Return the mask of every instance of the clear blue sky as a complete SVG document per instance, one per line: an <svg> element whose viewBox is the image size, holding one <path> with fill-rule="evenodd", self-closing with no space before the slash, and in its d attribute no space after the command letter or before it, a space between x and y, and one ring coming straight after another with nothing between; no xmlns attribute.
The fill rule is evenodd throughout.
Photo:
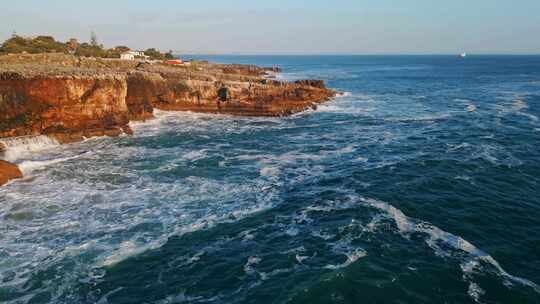
<svg viewBox="0 0 540 304"><path fill-rule="evenodd" d="M73 37L88 41L91 31L95 31L100 41L107 46L123 44L136 48L154 47L196 53L305 54L389 54L412 53L420 54L468 52L473 53L540 53L540 0L452 0L448 1L428 0L303 0L272 0L268 1L250 0L197 0L183 1L161 0L93 0L89 1L67 0L0 0L0 39L7 39L14 31L22 35L49 34L61 39Z"/></svg>

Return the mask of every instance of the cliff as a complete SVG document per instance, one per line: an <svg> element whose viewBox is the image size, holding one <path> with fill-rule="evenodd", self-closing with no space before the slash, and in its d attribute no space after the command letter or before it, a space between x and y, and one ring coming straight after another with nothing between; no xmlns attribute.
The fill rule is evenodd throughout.
<svg viewBox="0 0 540 304"><path fill-rule="evenodd" d="M189 65L171 66L160 64L140 64L136 61L84 58L61 54L40 54L36 55L12 55L0 56L0 158L8 148L5 138L13 137L45 135L61 143L73 142L96 136L117 136L124 133L130 134L129 121L152 119L154 109L173 111L185 111L250 116L283 116L314 108L320 103L330 100L335 95L334 91L327 89L322 81L305 80L292 83L272 80L273 73L279 72L279 68L263 68L251 65L228 65L197 62ZM22 177L22 172L14 165L0 160L0 186L13 179Z"/></svg>
<svg viewBox="0 0 540 304"><path fill-rule="evenodd" d="M152 118L154 109L211 113L250 116L279 116L288 115L309 109L332 98L335 93L325 87L323 82L310 80L291 83L268 79L268 73L280 71L275 68L268 69L250 65L228 65L199 62L190 65L170 66L159 64L139 64L135 61L81 58L60 54L18 55L0 56L0 138L31 135L49 135L62 142L78 141L86 137L107 135L114 136L124 133L131 133L128 124L130 120L144 120Z"/></svg>
<svg viewBox="0 0 540 304"><path fill-rule="evenodd" d="M46 134L54 136L65 142L80 140L83 136L88 137L103 135L117 135L128 129L129 113L126 102L127 88L125 76L119 75L79 76L34 76L28 77L15 73L0 73L0 138L5 137Z"/></svg>

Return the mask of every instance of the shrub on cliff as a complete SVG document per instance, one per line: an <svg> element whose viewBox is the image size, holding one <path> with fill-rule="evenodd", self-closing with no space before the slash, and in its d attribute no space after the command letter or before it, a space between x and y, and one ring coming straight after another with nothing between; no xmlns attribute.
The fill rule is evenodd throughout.
<svg viewBox="0 0 540 304"><path fill-rule="evenodd" d="M79 56L88 57L105 57L106 53L106 51L98 45L92 45L88 43L82 43L77 49L75 53L75 55Z"/></svg>
<svg viewBox="0 0 540 304"><path fill-rule="evenodd" d="M165 60L174 59L174 56L172 55L172 51L170 51L166 53L162 53L154 48L148 48L144 53L145 55L150 57L150 59L155 60Z"/></svg>
<svg viewBox="0 0 540 304"><path fill-rule="evenodd" d="M68 53L68 47L66 43L56 41L53 37L49 36L38 36L34 38L27 38L16 35L13 35L12 37L4 42L0 48L0 52L5 53L29 53L34 54L55 52Z"/></svg>

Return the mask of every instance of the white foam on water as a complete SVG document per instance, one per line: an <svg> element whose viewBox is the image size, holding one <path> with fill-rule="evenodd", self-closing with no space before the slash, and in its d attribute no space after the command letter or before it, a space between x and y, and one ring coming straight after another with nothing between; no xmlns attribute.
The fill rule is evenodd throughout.
<svg viewBox="0 0 540 304"><path fill-rule="evenodd" d="M357 116L369 116L371 112L375 111L377 107L371 106L362 106L354 103L353 101L352 104L345 104L338 101L333 101L335 102L326 103L318 106L316 112L327 113L336 113L349 114Z"/></svg>
<svg viewBox="0 0 540 304"><path fill-rule="evenodd" d="M482 302L480 300L481 296L485 295L485 291L476 283L472 282L470 282L468 290L468 294L475 302L480 303Z"/></svg>
<svg viewBox="0 0 540 304"><path fill-rule="evenodd" d="M255 256L250 256L244 266L244 272L249 275L256 273L254 266L260 263L263 260L259 257Z"/></svg>
<svg viewBox="0 0 540 304"><path fill-rule="evenodd" d="M149 244L142 245L130 240L121 243L118 249L111 254L104 258L104 260L97 264L100 267L110 267L115 265L131 257L139 255L153 248L158 248L165 242L153 242Z"/></svg>
<svg viewBox="0 0 540 304"><path fill-rule="evenodd" d="M352 92L339 92L337 95L337 97L349 97L353 96Z"/></svg>
<svg viewBox="0 0 540 304"><path fill-rule="evenodd" d="M466 107L466 111L469 112L475 112L477 108L476 105L472 104L470 104Z"/></svg>
<svg viewBox="0 0 540 304"><path fill-rule="evenodd" d="M269 272L259 272L262 282L263 281L267 280L275 276L283 273L287 273L292 271L292 269L286 268L278 268L280 269L275 269Z"/></svg>
<svg viewBox="0 0 540 304"><path fill-rule="evenodd" d="M160 182L134 168L121 164L124 159L163 155L172 156L176 162L197 159L215 152L197 148L187 147L153 150L143 146L124 146L116 140L98 140L67 145L53 151L40 151L39 157L27 157L21 163L22 171L36 174L36 180L0 188L0 196L10 197L7 202L0 204L0 216L13 213L17 210L33 210L30 218L0 220L0 229L4 230L0 243L0 277L0 288L15 285L22 288L34 272L74 259L79 269L74 280L85 279L91 269L116 265L129 258L160 247L171 237L214 227L221 223L230 223L273 207L281 201L275 195L277 190L272 187L271 174L241 184L212 178L190 177L180 179L176 182ZM68 294L71 283L59 278L53 280L46 289L55 295ZM41 170L81 156L81 161L75 166L55 166L55 170ZM1 226L15 220L18 228L5 230ZM90 257L84 261L77 258L80 253ZM12 278L2 276L11 271L17 274ZM161 168L143 169L159 173ZM139 225L151 225L140 232ZM10 253L5 259L2 251ZM155 131L161 133L167 127ZM33 289L33 294L41 292ZM93 152L80 153L89 150Z"/></svg>
<svg viewBox="0 0 540 304"><path fill-rule="evenodd" d="M320 112L331 112L329 113L338 112L343 112L344 110L343 108L330 103L329 104L325 104L318 106L317 111Z"/></svg>
<svg viewBox="0 0 540 304"><path fill-rule="evenodd" d="M182 159L190 161L195 161L206 158L208 150L206 149L203 149L199 150L194 150L187 153L182 156Z"/></svg>
<svg viewBox="0 0 540 304"><path fill-rule="evenodd" d="M522 165L523 161L514 156L511 152L507 151L507 149L500 145L496 144L482 144L474 146L475 151L471 155L472 159L482 159L494 165L503 165L515 167Z"/></svg>
<svg viewBox="0 0 540 304"><path fill-rule="evenodd" d="M335 265L331 264L324 267L326 269L335 270L348 267L349 266L354 263L361 258L367 256L367 252L365 250L361 249L354 249L354 250L345 254L347 258L347 259L344 263Z"/></svg>
<svg viewBox="0 0 540 304"><path fill-rule="evenodd" d="M338 151L336 152L345 154L347 153L351 153L356 151L356 145L352 144L353 145L349 145L343 148L338 150Z"/></svg>
<svg viewBox="0 0 540 304"><path fill-rule="evenodd" d="M314 231L310 234L315 237L320 238L327 241L335 237L335 235L327 232L321 231Z"/></svg>
<svg viewBox="0 0 540 304"><path fill-rule="evenodd" d="M167 296L166 298L155 302L153 303L160 304L168 304L189 303L209 303L220 302L220 296L216 296L208 298L205 298L201 296L191 296L187 295L185 290L181 292L176 294ZM97 304L101 304L103 303L99 303ZM107 303L109 302L104 302Z"/></svg>
<svg viewBox="0 0 540 304"><path fill-rule="evenodd" d="M264 167L260 169L260 174L261 176L272 177L278 176L280 172L279 168L273 167Z"/></svg>
<svg viewBox="0 0 540 304"><path fill-rule="evenodd" d="M0 145L5 146L6 150L4 153L4 158L9 161L14 161L27 154L33 152L41 151L49 149L54 148L60 145L56 140L50 137L43 135L37 136L26 136L20 137L4 138L0 139Z"/></svg>
<svg viewBox="0 0 540 304"><path fill-rule="evenodd" d="M454 101L462 103L471 103L472 101L468 99L460 98L455 98Z"/></svg>
<svg viewBox="0 0 540 304"><path fill-rule="evenodd" d="M22 162L18 165L24 175L27 175L36 170L48 167L52 165L58 164L64 162L78 158L80 156L74 156L70 157L63 157L54 159L46 160L35 161L31 160L27 160Z"/></svg>
<svg viewBox="0 0 540 304"><path fill-rule="evenodd" d="M519 115L529 118L530 120L534 122L538 122L539 120L540 119L536 116L532 114L524 112L518 112Z"/></svg>
<svg viewBox="0 0 540 304"><path fill-rule="evenodd" d="M530 108L529 107L528 103L523 100L519 98L509 99L502 99L505 100L503 103L495 105L496 110L497 109L500 116L503 116L511 114L518 115L528 118L532 123L536 124L540 120L537 116L525 111Z"/></svg>
<svg viewBox="0 0 540 304"><path fill-rule="evenodd" d="M400 210L384 202L372 199L360 198L360 201L372 207L382 211L390 218L394 221L400 233L407 237L412 233L425 233L428 237L425 241L427 245L433 249L436 254L442 257L446 257L450 255L447 246L466 254L466 258L462 262L461 266L465 278L472 280L472 272L481 265L480 262L486 263L492 266L495 270L497 274L503 278L505 285L510 286L515 283L532 288L535 292L540 293L540 287L535 283L529 280L512 275L505 271L495 259L488 254L464 239L451 233L445 231L429 223L416 220L408 217Z"/></svg>
<svg viewBox="0 0 540 304"><path fill-rule="evenodd" d="M468 181L468 182L472 180L472 177L465 175L457 175L459 176L455 176L454 179L459 180Z"/></svg>
<svg viewBox="0 0 540 304"><path fill-rule="evenodd" d="M515 99L512 104L514 109L514 110L518 111L529 108L529 105L524 101L519 99Z"/></svg>
<svg viewBox="0 0 540 304"><path fill-rule="evenodd" d="M449 119L452 115L449 113L441 113L443 114L433 115L422 115L415 117L405 118L401 118L397 117L386 119L387 120L393 122L407 123L414 122L435 122Z"/></svg>
<svg viewBox="0 0 540 304"><path fill-rule="evenodd" d="M295 258L297 262L301 264L306 260L310 258L309 256L302 256L298 254L296 254Z"/></svg>
<svg viewBox="0 0 540 304"><path fill-rule="evenodd" d="M238 134L276 127L287 123L287 120L279 117L250 117L236 116L225 114L218 114L200 113L185 111L167 111L155 110L154 113L155 118L142 122L131 122L130 125L134 132L134 137L148 137L170 132L189 134L198 134L203 138L208 139L212 137L207 132L217 132L231 134ZM268 124L255 125L251 125L250 122L263 122Z"/></svg>
<svg viewBox="0 0 540 304"><path fill-rule="evenodd" d="M456 144L447 144L448 147L447 152L453 152L455 151L464 149L472 147L470 146L472 145L466 142L462 142L464 143Z"/></svg>

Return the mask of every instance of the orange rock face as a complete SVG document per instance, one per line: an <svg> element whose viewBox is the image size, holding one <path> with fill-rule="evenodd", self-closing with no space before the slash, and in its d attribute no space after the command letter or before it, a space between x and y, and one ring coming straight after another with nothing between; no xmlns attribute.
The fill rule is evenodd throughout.
<svg viewBox="0 0 540 304"><path fill-rule="evenodd" d="M73 141L88 137L110 133L121 133L123 128L128 128L129 114L126 102L127 86L124 76L86 77L35 77L25 78L15 74L0 74L0 137L47 134L57 137L62 141Z"/></svg>
<svg viewBox="0 0 540 304"><path fill-rule="evenodd" d="M329 100L335 95L334 91L327 89L322 81L309 80L292 83L271 80L264 77L268 71L277 72L277 68L266 69L249 65L222 65L203 63L174 67L162 65L131 65L119 60L96 60L82 59L67 55L35 56L25 56L0 58L0 138L27 135L50 135L62 142L72 142L88 137L108 135L113 136L131 132L128 125L130 120L144 120L152 118L154 109L214 113L249 116L283 116L313 108L318 104Z"/></svg>
<svg viewBox="0 0 540 304"><path fill-rule="evenodd" d="M1 160L0 161L0 185L4 185L5 184L9 181L14 179L21 178L23 177L22 173L17 166L5 161Z"/></svg>

